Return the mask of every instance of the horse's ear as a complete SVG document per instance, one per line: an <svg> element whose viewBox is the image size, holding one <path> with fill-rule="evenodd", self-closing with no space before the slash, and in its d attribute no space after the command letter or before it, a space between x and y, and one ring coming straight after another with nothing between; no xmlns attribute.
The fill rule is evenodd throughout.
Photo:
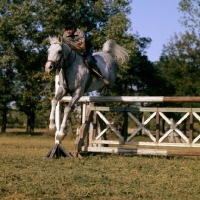
<svg viewBox="0 0 200 200"><path fill-rule="evenodd" d="M52 39L50 35L49 37L49 41L51 45L51 43Z"/></svg>
<svg viewBox="0 0 200 200"><path fill-rule="evenodd" d="M59 34L58 39L61 45L62 43L62 35L61 37Z"/></svg>

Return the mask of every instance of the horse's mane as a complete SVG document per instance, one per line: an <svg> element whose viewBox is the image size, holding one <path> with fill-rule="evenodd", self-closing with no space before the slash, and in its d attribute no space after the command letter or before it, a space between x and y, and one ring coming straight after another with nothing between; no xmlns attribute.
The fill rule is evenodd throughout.
<svg viewBox="0 0 200 200"><path fill-rule="evenodd" d="M125 48L122 47L117 44L111 39L109 40L107 40L103 45L103 49L102 49L103 51L108 53L112 55L115 59L116 57L117 62L121 65L129 60L129 56Z"/></svg>

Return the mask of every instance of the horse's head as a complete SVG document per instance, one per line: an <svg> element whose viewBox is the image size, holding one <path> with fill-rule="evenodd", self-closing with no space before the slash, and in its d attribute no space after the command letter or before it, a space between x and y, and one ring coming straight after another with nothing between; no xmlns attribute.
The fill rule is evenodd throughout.
<svg viewBox="0 0 200 200"><path fill-rule="evenodd" d="M51 45L48 50L48 59L45 66L45 70L48 74L49 73L56 69L55 68L59 66L62 56L62 38L60 35L57 39L56 37L50 38L50 43Z"/></svg>

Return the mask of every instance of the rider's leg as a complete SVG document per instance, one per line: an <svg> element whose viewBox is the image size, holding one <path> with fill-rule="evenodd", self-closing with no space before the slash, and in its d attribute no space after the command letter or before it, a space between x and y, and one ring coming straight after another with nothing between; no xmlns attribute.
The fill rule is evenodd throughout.
<svg viewBox="0 0 200 200"><path fill-rule="evenodd" d="M107 85L109 84L108 80L106 80L106 79L102 74L100 70L97 66L97 62L94 56L90 55L91 56L86 57L86 62L88 63L89 67L91 67L92 70L95 74L96 75Z"/></svg>

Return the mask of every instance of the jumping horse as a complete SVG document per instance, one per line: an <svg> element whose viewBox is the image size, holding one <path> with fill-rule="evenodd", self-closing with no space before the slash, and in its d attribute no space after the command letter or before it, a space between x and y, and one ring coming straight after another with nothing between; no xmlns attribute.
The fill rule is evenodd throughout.
<svg viewBox="0 0 200 200"><path fill-rule="evenodd" d="M64 139L65 134L64 130L66 127L67 118L69 113L71 109L84 94L95 90L101 94L101 95L105 95L106 90L107 86L112 87L115 83L117 72L118 67L128 61L128 54L126 50L122 47L117 44L112 40L106 41L103 46L102 51L94 53L93 55L97 61L97 65L101 72L104 77L108 80L109 84L106 86L104 82L100 79L92 74L86 65L84 59L77 51L73 50L66 44L62 43L62 36L50 38L50 46L48 50L48 59L45 66L45 72L50 73L57 68L61 67L59 73L59 87L53 100L51 109L49 129L56 132L56 139L60 141ZM64 116L61 123L60 130L56 130L55 123L55 109L58 101L62 99L66 92L70 92L72 98L64 110Z"/></svg>

